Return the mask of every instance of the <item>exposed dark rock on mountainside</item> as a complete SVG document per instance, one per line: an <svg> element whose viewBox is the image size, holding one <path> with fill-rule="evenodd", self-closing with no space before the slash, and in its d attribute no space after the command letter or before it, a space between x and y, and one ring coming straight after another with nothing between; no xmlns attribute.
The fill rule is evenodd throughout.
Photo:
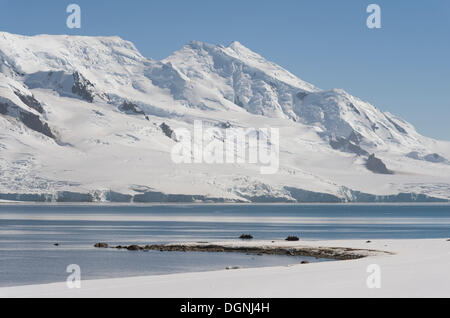
<svg viewBox="0 0 450 318"><path fill-rule="evenodd" d="M55 137L50 128L48 124L42 121L40 117L32 113L20 112L20 117L23 123L29 128L45 135L48 137L55 139Z"/></svg>
<svg viewBox="0 0 450 318"><path fill-rule="evenodd" d="M434 163L441 163L448 162L448 160L447 159L443 157L438 154L434 153L435 154L430 154L425 156L424 159L426 161Z"/></svg>
<svg viewBox="0 0 450 318"><path fill-rule="evenodd" d="M304 92L300 92L296 94L296 96L299 100L303 100L304 98L308 96L308 93Z"/></svg>
<svg viewBox="0 0 450 318"><path fill-rule="evenodd" d="M8 104L6 103L0 102L0 114L5 115L7 114L8 110Z"/></svg>
<svg viewBox="0 0 450 318"><path fill-rule="evenodd" d="M173 139L174 137L174 132L166 123L162 123L160 126L160 127L165 135L169 138Z"/></svg>
<svg viewBox="0 0 450 318"><path fill-rule="evenodd" d="M408 154L407 153L406 157L417 160L425 161L433 163L445 163L450 164L450 163L447 159L436 153L422 156L419 152L412 152Z"/></svg>
<svg viewBox="0 0 450 318"><path fill-rule="evenodd" d="M388 169L381 159L377 158L376 158L374 154L371 154L367 160L366 165L367 169L375 173L380 174L394 174L394 172Z"/></svg>
<svg viewBox="0 0 450 318"><path fill-rule="evenodd" d="M394 126L399 132L403 134L407 134L407 131L402 127L398 124L393 121L390 117L386 116L385 116L392 125L394 125Z"/></svg>
<svg viewBox="0 0 450 318"><path fill-rule="evenodd" d="M119 107L120 110L129 114L140 115L145 115L145 114L136 104L126 101Z"/></svg>
<svg viewBox="0 0 450 318"><path fill-rule="evenodd" d="M39 116L30 112L26 111L14 104L10 104L5 102L0 102L0 114L15 117L27 127L30 129L45 135L50 138L55 139L55 135L54 134L47 123Z"/></svg>
<svg viewBox="0 0 450 318"><path fill-rule="evenodd" d="M77 95L81 97L83 99L91 103L94 101L95 93L95 89L93 84L88 80L83 77L83 75L78 72L73 72L74 83L72 87L72 92Z"/></svg>
<svg viewBox="0 0 450 318"><path fill-rule="evenodd" d="M25 95L19 92L20 91L15 91L15 94L19 97L22 102L31 108L37 111L42 114L44 111L44 110L41 104L35 99L33 95Z"/></svg>
<svg viewBox="0 0 450 318"><path fill-rule="evenodd" d="M356 154L360 156L367 156L370 154L369 153L356 144L355 144L351 141L342 137L332 140L331 139L330 144L333 149L338 150L345 152L352 153Z"/></svg>

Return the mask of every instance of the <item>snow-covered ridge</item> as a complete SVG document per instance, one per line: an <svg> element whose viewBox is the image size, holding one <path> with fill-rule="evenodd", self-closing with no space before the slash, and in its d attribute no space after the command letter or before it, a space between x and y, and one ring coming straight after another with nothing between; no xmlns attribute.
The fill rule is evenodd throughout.
<svg viewBox="0 0 450 318"><path fill-rule="evenodd" d="M407 200L426 201L433 197L450 199L450 144L421 136L411 124L339 89L324 91L304 81L237 42L227 46L190 42L164 60L158 61L144 57L132 43L116 37L96 37L40 35L31 37L0 32L0 191L5 199L32 198L57 201L86 199L98 201L132 202L136 197L143 202L168 201L194 201L321 202L363 201L368 202ZM272 127L281 128L280 171L276 176L261 176L251 164L220 165L175 165L170 158L170 152L177 140L166 133L176 128L192 128L194 120L202 120L207 127Z"/></svg>

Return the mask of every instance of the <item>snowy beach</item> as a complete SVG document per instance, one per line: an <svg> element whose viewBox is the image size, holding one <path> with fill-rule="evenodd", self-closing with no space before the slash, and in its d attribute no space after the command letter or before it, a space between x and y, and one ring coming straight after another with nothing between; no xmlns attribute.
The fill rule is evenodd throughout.
<svg viewBox="0 0 450 318"><path fill-rule="evenodd" d="M209 272L98 280L82 281L80 289L70 289L63 283L4 288L0 288L0 297L162 297L192 298L201 297L249 297L253 298L278 297L450 297L450 242L445 239L422 239L394 240L382 239L369 242L363 240L305 241L295 242L267 241L215 243L237 246L262 246L267 245L293 248L298 247L335 247L388 252L393 254L371 252L367 257L355 260L292 265L292 266L229 270ZM381 288L368 288L367 281L372 274L367 270L372 265L378 265L380 270Z"/></svg>

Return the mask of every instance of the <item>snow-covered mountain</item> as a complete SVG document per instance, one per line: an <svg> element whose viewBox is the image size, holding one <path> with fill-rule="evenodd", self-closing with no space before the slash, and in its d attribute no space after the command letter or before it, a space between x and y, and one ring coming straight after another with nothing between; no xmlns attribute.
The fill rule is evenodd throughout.
<svg viewBox="0 0 450 318"><path fill-rule="evenodd" d="M411 124L339 89L324 91L306 82L236 42L226 47L192 41L164 60L158 61L143 57L133 44L116 37L85 37L44 35L29 37L0 32L0 199L36 201L201 202L250 202L433 201L450 200L450 143L427 138L417 133ZM205 126L226 129L231 127L254 128L276 127L280 129L280 168L276 175L262 175L255 164L175 164L171 159L171 149L180 141L171 134L177 128L192 129L195 120L202 120Z"/></svg>

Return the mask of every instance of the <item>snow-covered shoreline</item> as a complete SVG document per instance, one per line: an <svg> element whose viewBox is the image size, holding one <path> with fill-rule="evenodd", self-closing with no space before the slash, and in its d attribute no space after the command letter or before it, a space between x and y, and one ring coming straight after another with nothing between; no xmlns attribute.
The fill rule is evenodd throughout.
<svg viewBox="0 0 450 318"><path fill-rule="evenodd" d="M256 268L196 273L186 273L169 275L82 281L81 289L68 289L65 283L4 288L0 288L0 297L154 297L158 298L173 297L177 298L218 297L257 297L261 298L270 297L450 297L450 242L446 239L426 239L412 240L374 240L369 243L362 240L326 241L275 242L278 246L293 247L335 247L385 251L395 255L383 253L372 254L365 258L347 261L339 261L282 267ZM374 264L380 267L381 289L371 289L367 287L367 280L371 273L367 271L369 266ZM228 242L234 246L261 246L274 243L265 241L253 242Z"/></svg>

